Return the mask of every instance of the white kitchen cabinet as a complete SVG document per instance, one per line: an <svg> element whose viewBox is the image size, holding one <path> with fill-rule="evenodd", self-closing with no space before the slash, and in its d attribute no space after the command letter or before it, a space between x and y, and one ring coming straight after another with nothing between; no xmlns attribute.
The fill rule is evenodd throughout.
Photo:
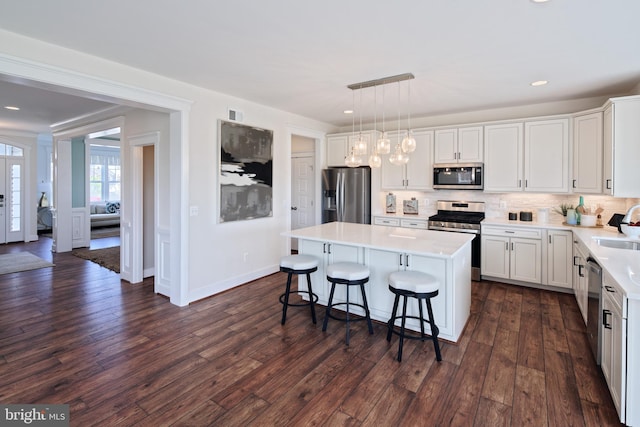
<svg viewBox="0 0 640 427"><path fill-rule="evenodd" d="M376 225L382 225L387 226L408 228L423 229L428 229L428 220L421 218L405 218L397 217L373 216L373 223Z"/></svg>
<svg viewBox="0 0 640 427"><path fill-rule="evenodd" d="M485 126L484 156L485 162L485 177L484 190L488 192L517 192L524 191L548 193L568 193L568 168L569 140L568 119L554 119L556 120L535 121Z"/></svg>
<svg viewBox="0 0 640 427"><path fill-rule="evenodd" d="M434 153L434 163L470 163L483 162L483 128L480 126L473 127L446 129L435 130Z"/></svg>
<svg viewBox="0 0 640 427"><path fill-rule="evenodd" d="M400 226L400 220L399 218L395 218L383 217L375 216L374 215L373 220L374 225L379 225L396 227Z"/></svg>
<svg viewBox="0 0 640 427"><path fill-rule="evenodd" d="M432 156L433 148L433 131L423 130L416 130L412 132L416 142L416 150L409 154L409 162L403 166L397 166L390 163L387 155L382 155L381 178L381 189L386 190L432 190L433 180ZM406 132L388 132L388 136L391 141L391 154L395 149L398 139L401 141Z"/></svg>
<svg viewBox="0 0 640 427"><path fill-rule="evenodd" d="M489 125L484 127L484 191L489 192L518 192L522 190L523 123L512 123L508 124Z"/></svg>
<svg viewBox="0 0 640 427"><path fill-rule="evenodd" d="M568 193L569 149L569 119L550 120L525 122L524 151L524 191L550 193Z"/></svg>
<svg viewBox="0 0 640 427"><path fill-rule="evenodd" d="M637 164L640 157L640 119L640 96L631 96L629 97L611 99L604 112L604 178L604 193L619 197L640 197L640 169Z"/></svg>
<svg viewBox="0 0 640 427"><path fill-rule="evenodd" d="M317 271L311 274L313 291L317 294L320 300L324 301L328 300L330 289L330 284L326 278L326 267L330 264L338 262L348 262L363 263L363 249L355 246L344 245L307 240L299 240L299 253L315 256L320 260ZM336 292L334 298L338 301L345 301L346 296L344 286L336 287ZM300 289L306 290L306 280L299 280Z"/></svg>
<svg viewBox="0 0 640 427"><path fill-rule="evenodd" d="M575 297L586 326L587 318L588 296L587 267L586 263L589 253L587 249L578 239L574 239L573 256L573 260L572 264L573 268L573 284Z"/></svg>
<svg viewBox="0 0 640 427"><path fill-rule="evenodd" d="M393 296L388 288L388 275L395 271L412 270L425 272L434 276L439 279L441 283L445 283L446 275L445 260L431 258L413 254L400 253L378 249L368 249L368 263L370 270L370 280L366 286L370 310L378 318L390 319L393 306ZM453 330L451 326L452 322L443 306L434 302L433 306L435 322L442 334L451 334ZM419 311L416 299L409 298L407 308L408 314L412 316L419 316ZM446 302L451 296L446 294L450 291L447 287L441 286L437 297ZM414 329L419 329L419 323L413 319L407 319L407 326ZM429 328L426 324L426 333L430 333Z"/></svg>
<svg viewBox="0 0 640 427"><path fill-rule="evenodd" d="M487 226L482 228L481 243L481 275L490 277L508 279L521 282L541 283L542 273L542 262L541 229L528 229Z"/></svg>
<svg viewBox="0 0 640 427"><path fill-rule="evenodd" d="M557 230L547 230L547 285L565 288L572 289L572 266L573 244L573 234L571 231Z"/></svg>
<svg viewBox="0 0 640 427"><path fill-rule="evenodd" d="M360 132L348 132L350 133L331 134L327 136L327 167L336 167L345 166L345 157L350 154L352 148L360 136ZM367 131L362 133L362 137L367 143L367 154L362 155L363 165L367 165L369 155L372 151L372 145L376 142L380 132L371 131Z"/></svg>
<svg viewBox="0 0 640 427"><path fill-rule="evenodd" d="M604 274L602 292L602 324L601 328L602 338L601 368L609 388L615 406L623 422L625 421L626 403L627 332L627 320L623 316L622 304L625 298L621 290L614 281L607 279Z"/></svg>
<svg viewBox="0 0 640 427"><path fill-rule="evenodd" d="M603 146L603 135L602 126L603 116L602 112L598 112L591 114L576 116L573 121L574 125L573 140L573 170L572 189L574 193L585 193L598 194L602 192Z"/></svg>

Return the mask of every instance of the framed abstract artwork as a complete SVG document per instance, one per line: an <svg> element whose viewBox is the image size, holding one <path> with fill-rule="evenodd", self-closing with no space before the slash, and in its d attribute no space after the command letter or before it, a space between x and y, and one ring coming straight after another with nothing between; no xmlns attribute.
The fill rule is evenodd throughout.
<svg viewBox="0 0 640 427"><path fill-rule="evenodd" d="M273 216L272 183L273 172L272 167L273 160L272 156L273 131L221 120L219 125L220 159L220 203L219 222L237 221L268 217Z"/></svg>

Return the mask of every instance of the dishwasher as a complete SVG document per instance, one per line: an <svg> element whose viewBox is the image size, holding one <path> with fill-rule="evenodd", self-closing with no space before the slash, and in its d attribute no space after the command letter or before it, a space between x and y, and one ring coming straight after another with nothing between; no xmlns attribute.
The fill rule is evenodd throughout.
<svg viewBox="0 0 640 427"><path fill-rule="evenodd" d="M601 337L602 311L602 303L601 299L602 285L602 269L593 257L587 257L587 264L588 276L587 274L588 292L587 321L587 332L589 343L597 365L601 365L601 348L602 344Z"/></svg>

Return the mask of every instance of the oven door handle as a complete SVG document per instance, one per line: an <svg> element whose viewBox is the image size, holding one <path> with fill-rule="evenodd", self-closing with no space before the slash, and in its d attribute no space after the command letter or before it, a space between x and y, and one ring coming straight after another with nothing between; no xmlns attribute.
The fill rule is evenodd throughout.
<svg viewBox="0 0 640 427"><path fill-rule="evenodd" d="M480 230L466 229L453 229L444 227L434 226L429 226L428 229L430 230L441 231L454 232L458 232L470 234L480 234Z"/></svg>

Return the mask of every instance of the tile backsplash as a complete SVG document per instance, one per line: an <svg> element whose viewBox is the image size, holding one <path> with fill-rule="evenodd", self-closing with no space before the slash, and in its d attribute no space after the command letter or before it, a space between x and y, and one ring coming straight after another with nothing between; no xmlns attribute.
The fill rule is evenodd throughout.
<svg viewBox="0 0 640 427"><path fill-rule="evenodd" d="M415 197L419 203L419 214L428 216L436 213L436 201L441 200L457 200L485 202L487 218L507 218L509 212L532 211L535 221L537 217L537 208L550 208L549 221L561 221L562 216L553 210L563 204L578 205L580 194L565 195L561 194L509 193L500 194L477 191L451 190L442 190L431 192L401 191L392 191L396 196L398 206L402 206L402 201ZM603 208L602 219L605 224L614 213L624 214L632 206L640 203L640 199L633 199L617 198L609 196L582 194L585 206L595 208L599 206ZM389 192L379 192L379 203L373 205L373 214L379 214L384 213L385 197ZM640 208L636 214L636 220L640 220Z"/></svg>

